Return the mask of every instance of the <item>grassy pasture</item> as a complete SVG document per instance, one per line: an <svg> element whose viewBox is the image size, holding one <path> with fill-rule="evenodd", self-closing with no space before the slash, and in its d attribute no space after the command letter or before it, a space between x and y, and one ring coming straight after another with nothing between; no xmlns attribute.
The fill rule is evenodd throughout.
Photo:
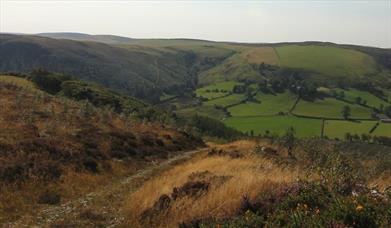
<svg viewBox="0 0 391 228"><path fill-rule="evenodd" d="M253 64L261 64L263 63L273 65L279 65L279 60L274 48L270 47L255 47L257 48L252 48L248 50L241 53L241 56L245 59L246 59L248 63Z"/></svg>
<svg viewBox="0 0 391 228"><path fill-rule="evenodd" d="M391 104L391 91L384 89L383 88L383 92L388 100L388 102L390 102Z"/></svg>
<svg viewBox="0 0 391 228"><path fill-rule="evenodd" d="M311 119L299 118L288 116L270 116L268 117L232 117L228 118L223 122L227 125L243 132L249 132L253 130L255 134L264 134L267 129L272 133L280 135L284 134L289 127L293 127L295 130L298 137L320 136L321 128L321 120Z"/></svg>
<svg viewBox="0 0 391 228"><path fill-rule="evenodd" d="M227 95L229 93L221 92L215 92L209 91L211 92L207 92L204 90L197 90L196 93L197 97L202 97L208 99L208 100L217 98L222 97Z"/></svg>
<svg viewBox="0 0 391 228"><path fill-rule="evenodd" d="M242 85L243 83L232 81L227 81L225 82L215 83L198 89L195 91L197 96L197 97L201 97L209 99L212 99L224 96L228 94L230 91L231 93L235 85ZM218 92L214 91L217 90L218 90Z"/></svg>
<svg viewBox="0 0 391 228"><path fill-rule="evenodd" d="M329 137L330 138L335 138L344 139L346 133L357 134L359 135L364 134L369 134L369 132L374 125L375 125L377 121L356 121L334 120L327 120L326 122L325 120L324 131L324 135Z"/></svg>
<svg viewBox="0 0 391 228"><path fill-rule="evenodd" d="M355 121L333 120L326 120L324 128L324 135L330 138L335 138L344 139L346 133L362 135L360 134L369 134L369 132L372 128L378 121ZM391 124L382 123L370 134L373 136L386 136L391 137Z"/></svg>
<svg viewBox="0 0 391 228"><path fill-rule="evenodd" d="M225 107L231 105L236 104L244 100L245 99L245 95L243 94L234 94L224 97L213 100L208 101L203 104L208 105L219 105Z"/></svg>
<svg viewBox="0 0 391 228"><path fill-rule="evenodd" d="M330 46L306 45L284 45L276 48L280 61L281 66L297 68L301 68L321 73L327 75L360 77L368 73L372 73L376 71L376 64L372 57L363 53L358 51Z"/></svg>
<svg viewBox="0 0 391 228"><path fill-rule="evenodd" d="M376 129L374 132L374 135L381 136L391 137L391 123L380 123L380 124Z"/></svg>
<svg viewBox="0 0 391 228"><path fill-rule="evenodd" d="M201 115L220 120L224 118L225 115L223 111L215 108L213 105L201 105L203 106L194 107L183 109L178 111L178 113L186 116L190 116L196 114Z"/></svg>
<svg viewBox="0 0 391 228"><path fill-rule="evenodd" d="M343 118L341 111L344 106L346 105L350 106L351 110L351 114L350 118L360 119L371 118L371 111L367 108L357 105L353 104L349 104L345 102L332 98L326 98L322 100L317 100L313 102L302 100L300 100L293 111L293 113L299 115L316 117L327 118Z"/></svg>
<svg viewBox="0 0 391 228"><path fill-rule="evenodd" d="M288 112L294 103L296 99L295 95L289 92L284 92L286 93L276 94L277 95L260 93L256 94L256 99L262 103L247 102L233 107L228 109L232 116L245 116L268 115L272 115L277 114L280 112Z"/></svg>
<svg viewBox="0 0 391 228"><path fill-rule="evenodd" d="M384 106L388 105L388 103L381 99L368 92L364 91L362 91L352 88L351 88L347 90L337 89L334 90L338 92L343 91L345 95L345 99L349 101L354 102L357 97L361 97L363 100L367 101L367 104L368 106L378 108L382 103Z"/></svg>

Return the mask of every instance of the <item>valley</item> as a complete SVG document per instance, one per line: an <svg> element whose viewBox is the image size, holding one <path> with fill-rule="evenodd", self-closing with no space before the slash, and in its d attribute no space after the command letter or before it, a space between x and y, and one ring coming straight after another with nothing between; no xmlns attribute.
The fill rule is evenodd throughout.
<svg viewBox="0 0 391 228"><path fill-rule="evenodd" d="M390 225L391 147L391 51L387 49L317 42L254 44L185 39L136 39L106 35L98 36L74 33L46 33L34 35L0 34L0 223L2 227L184 227L284 227L291 223L295 227L386 227Z"/></svg>

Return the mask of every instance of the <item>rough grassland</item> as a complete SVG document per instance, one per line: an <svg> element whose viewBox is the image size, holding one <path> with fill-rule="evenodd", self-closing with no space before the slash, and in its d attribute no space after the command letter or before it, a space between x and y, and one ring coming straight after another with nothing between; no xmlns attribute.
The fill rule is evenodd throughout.
<svg viewBox="0 0 391 228"><path fill-rule="evenodd" d="M234 117L228 118L223 122L227 125L243 132L250 132L252 129L256 135L260 134L264 134L267 129L271 133L275 133L279 135L284 134L289 127L293 127L295 130L298 137L320 136L321 128L321 120L300 118L285 116L273 116L271 117Z"/></svg>
<svg viewBox="0 0 391 228"><path fill-rule="evenodd" d="M371 118L371 111L364 107L357 105L353 104L349 104L332 98L326 98L322 100L317 100L313 102L308 101L300 100L293 111L293 113L299 115L316 117L327 118L338 118L342 119L342 108L346 105L350 106L351 110L351 114L350 118L359 119L366 119Z"/></svg>
<svg viewBox="0 0 391 228"><path fill-rule="evenodd" d="M256 99L262 103L247 102L244 104L237 105L232 107L228 109L232 116L245 116L268 115L274 115L280 112L288 112L294 103L296 99L295 95L289 92L278 94L275 95L271 94L257 93Z"/></svg>
<svg viewBox="0 0 391 228"><path fill-rule="evenodd" d="M251 64L261 64L263 63L273 65L279 65L279 62L278 57L273 47L257 47L257 48L253 48L249 50L245 51L241 54L243 58L244 58Z"/></svg>
<svg viewBox="0 0 391 228"><path fill-rule="evenodd" d="M221 82L229 80L252 79L256 78L259 74L244 57L243 57L241 53L237 53L226 59L223 63L222 63L206 71L202 72L199 76L199 83L203 85L211 84L215 82Z"/></svg>
<svg viewBox="0 0 391 228"><path fill-rule="evenodd" d="M251 152L255 145L253 142L240 141L217 147L222 148L227 155L231 152L240 150L242 154L241 158L232 158L228 156L210 156L202 154L183 164L176 166L147 182L134 193L129 196L125 204L124 209L128 218L127 222L129 227L177 227L179 223L188 221L197 218L213 217L218 218L222 218L234 215L241 204L244 195L252 200L261 192L270 187L278 188L279 186L291 183L298 176L298 172L290 168L283 168L273 164L271 161L256 155ZM198 197L189 197L178 198L170 202L170 207L165 211L159 211L143 223L139 218L143 217L142 213L153 206L163 194L170 195L175 187L179 187L191 181L201 181L206 180L210 185L206 194L203 194Z"/></svg>
<svg viewBox="0 0 391 228"><path fill-rule="evenodd" d="M35 86L32 82L20 77L4 75L0 75L0 82L13 84L18 86L33 90L38 91Z"/></svg>
<svg viewBox="0 0 391 228"><path fill-rule="evenodd" d="M377 121L345 121L343 120L339 121L327 120L329 121L325 121L324 130L324 135L330 138L335 138L344 139L346 133L362 135L360 134L369 134L369 132L373 126L374 126Z"/></svg>
<svg viewBox="0 0 391 228"><path fill-rule="evenodd" d="M374 73L376 65L372 57L357 51L329 46L320 46L310 45L306 46L298 45L289 45L285 46L277 47L276 50L280 58L280 62L281 66L297 68L303 68L308 70L322 73L326 75L351 76L355 76L360 77L368 73Z"/></svg>

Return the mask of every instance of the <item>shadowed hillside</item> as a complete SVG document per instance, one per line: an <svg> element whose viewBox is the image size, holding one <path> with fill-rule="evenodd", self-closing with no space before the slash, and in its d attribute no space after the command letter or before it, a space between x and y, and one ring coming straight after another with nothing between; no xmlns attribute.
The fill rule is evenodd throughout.
<svg viewBox="0 0 391 228"><path fill-rule="evenodd" d="M198 55L191 51L187 51L174 49L160 49L145 47L121 48L102 43L92 42L81 42L69 40L55 39L33 36L22 36L1 34L0 39L0 70L14 72L30 72L33 68L42 67L51 71L60 72L74 75L82 79L96 82L113 89L151 101L156 100L163 91L172 88L176 88L175 91L182 91L188 88L193 88L197 85L196 69L192 68L195 63L199 62L204 65L215 64L231 52L224 52L217 57L212 57L206 60L205 57Z"/></svg>

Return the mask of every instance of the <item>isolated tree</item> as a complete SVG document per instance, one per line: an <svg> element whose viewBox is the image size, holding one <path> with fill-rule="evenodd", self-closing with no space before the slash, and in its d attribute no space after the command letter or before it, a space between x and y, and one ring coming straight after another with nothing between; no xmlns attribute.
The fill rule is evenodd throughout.
<svg viewBox="0 0 391 228"><path fill-rule="evenodd" d="M270 135L270 131L269 130L265 130L265 132L264 137L268 138Z"/></svg>
<svg viewBox="0 0 391 228"><path fill-rule="evenodd" d="M345 135L345 140L351 142L352 140L352 136L348 131Z"/></svg>
<svg viewBox="0 0 391 228"><path fill-rule="evenodd" d="M360 140L360 136L358 134L354 134L352 137L354 141L359 141Z"/></svg>
<svg viewBox="0 0 391 228"><path fill-rule="evenodd" d="M357 104L361 104L362 100L362 98L361 97L357 97L356 96L355 101Z"/></svg>
<svg viewBox="0 0 391 228"><path fill-rule="evenodd" d="M345 94L344 91L340 91L339 94L339 99L344 99L345 98Z"/></svg>
<svg viewBox="0 0 391 228"><path fill-rule="evenodd" d="M342 116L345 118L343 119L348 119L351 114L351 111L350 106L344 106L342 109Z"/></svg>
<svg viewBox="0 0 391 228"><path fill-rule="evenodd" d="M330 91L330 96L336 98L338 97L338 95L337 91L333 90Z"/></svg>
<svg viewBox="0 0 391 228"><path fill-rule="evenodd" d="M252 88L248 87L247 87L245 92L246 100L248 101L252 100L253 96L253 95L252 91L253 92Z"/></svg>
<svg viewBox="0 0 391 228"><path fill-rule="evenodd" d="M289 157L294 158L294 157L292 152L295 144L296 139L295 135L295 131L293 127L290 127L286 132L282 139L283 140L282 143L284 147L288 150L288 153Z"/></svg>
<svg viewBox="0 0 391 228"><path fill-rule="evenodd" d="M367 134L362 134L361 136L361 140L364 142L369 142L371 138L371 135Z"/></svg>
<svg viewBox="0 0 391 228"><path fill-rule="evenodd" d="M389 117L391 117L391 105L387 106L386 106L384 110L384 113Z"/></svg>
<svg viewBox="0 0 391 228"><path fill-rule="evenodd" d="M379 110L382 114L384 110L384 105L382 104L381 105L380 103Z"/></svg>

